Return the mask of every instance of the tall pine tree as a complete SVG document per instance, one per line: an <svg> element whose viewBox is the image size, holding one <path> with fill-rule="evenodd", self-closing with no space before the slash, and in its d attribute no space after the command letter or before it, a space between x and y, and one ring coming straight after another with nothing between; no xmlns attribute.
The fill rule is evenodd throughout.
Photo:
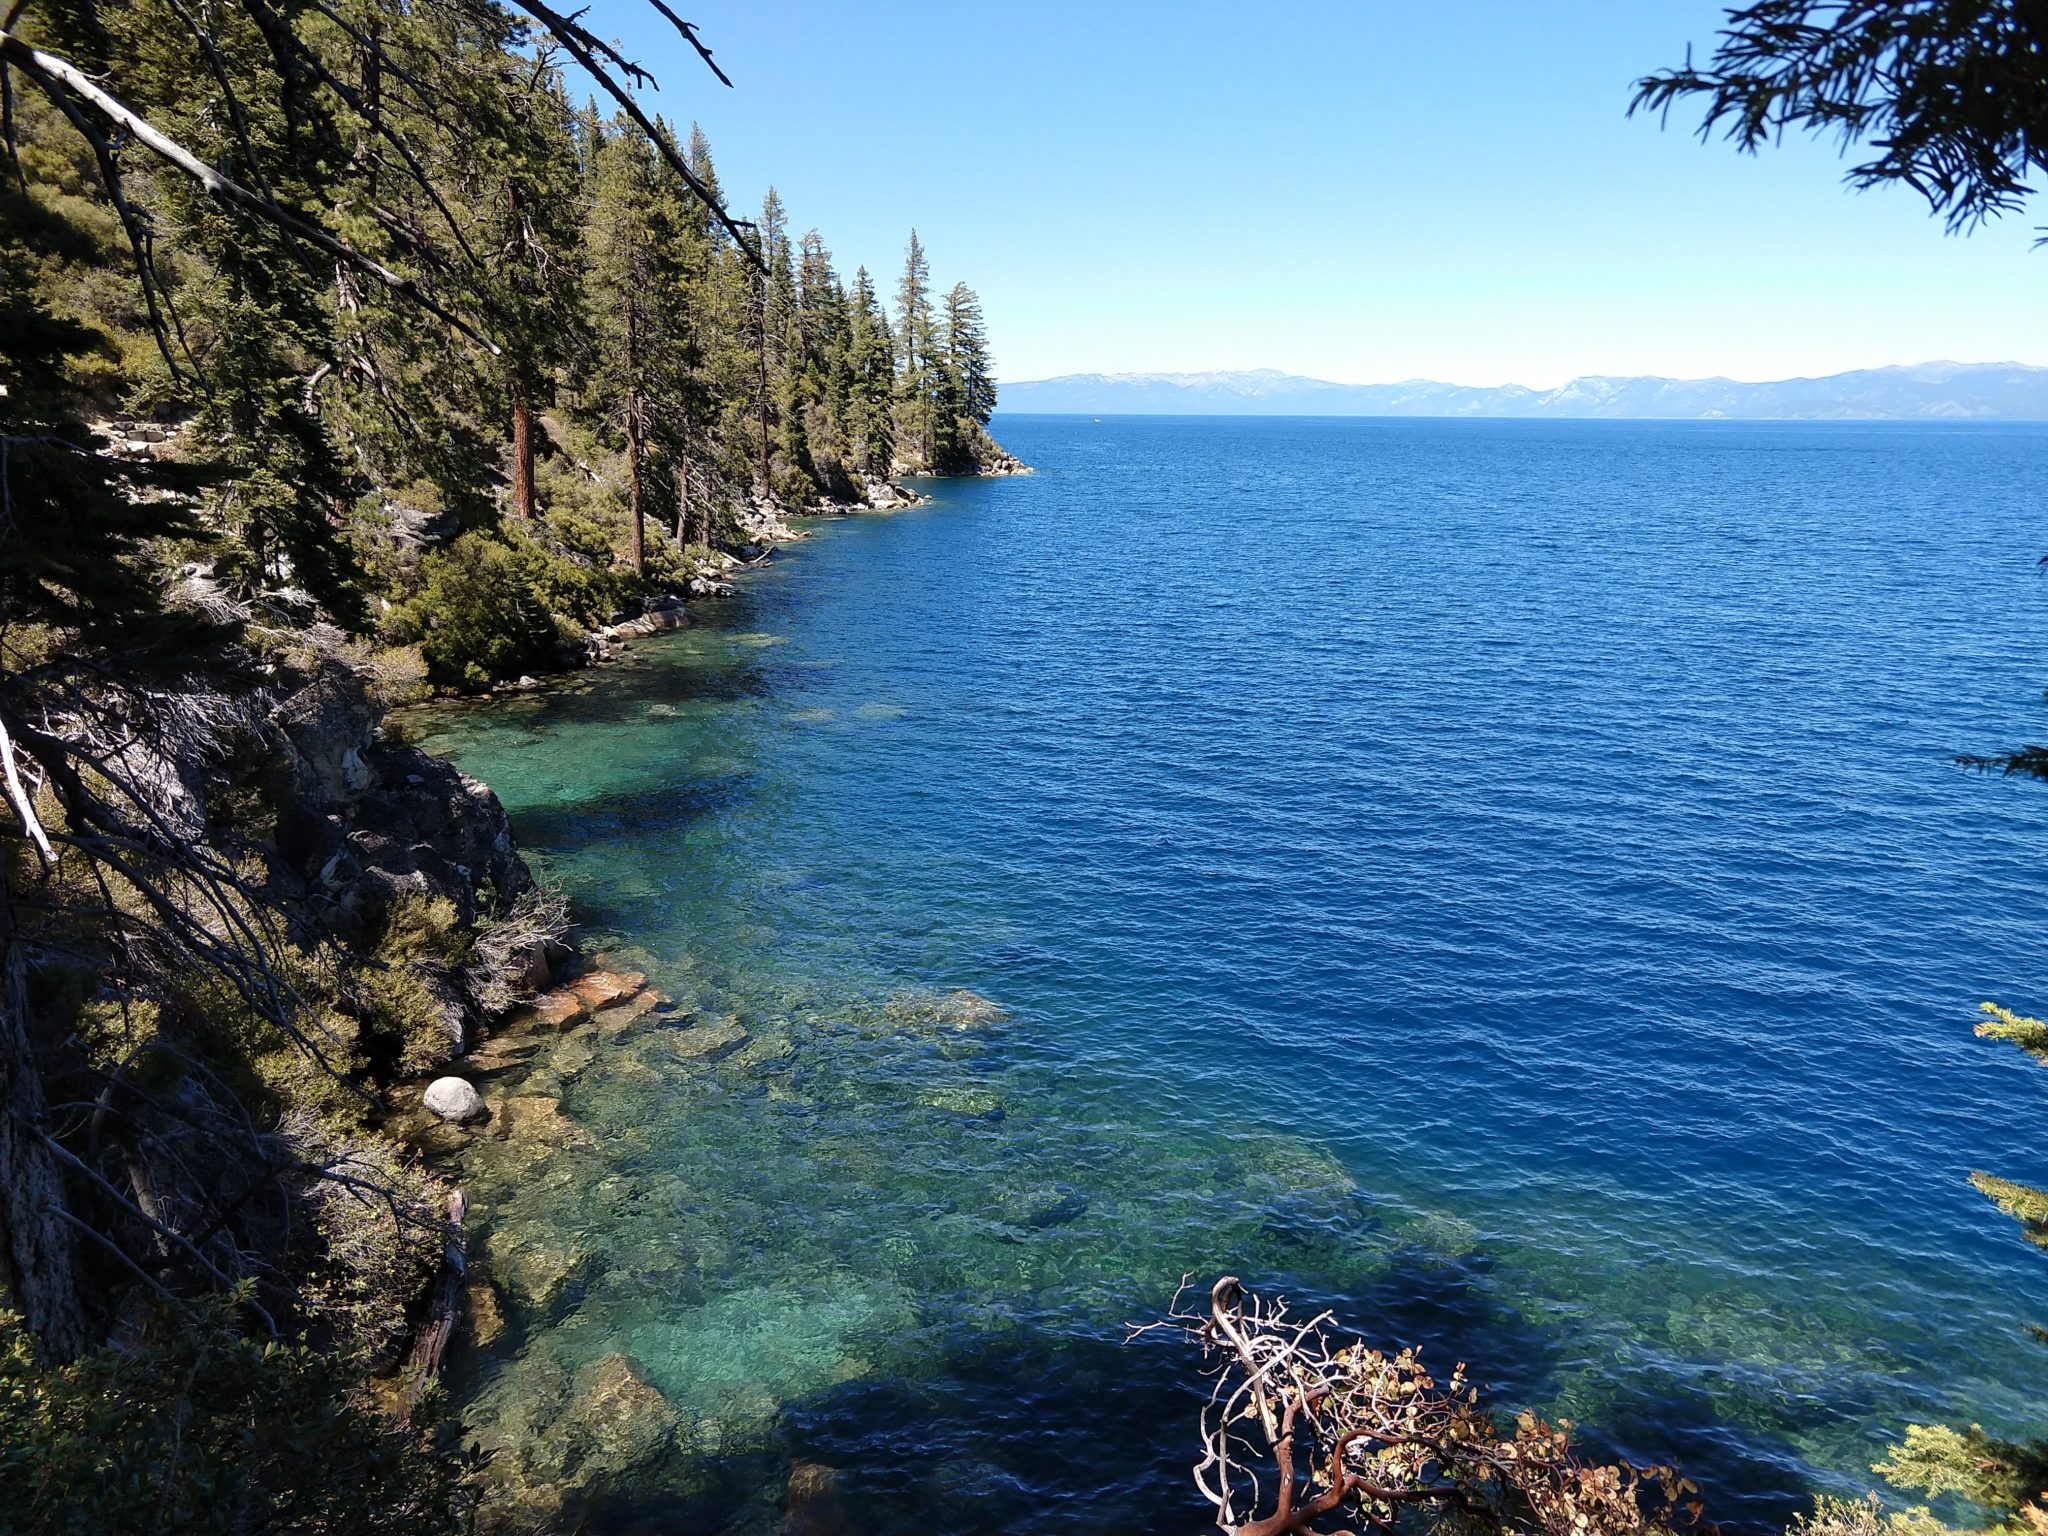
<svg viewBox="0 0 2048 1536"><path fill-rule="evenodd" d="M903 408L899 418L906 429L897 431L898 444L911 449L905 459L929 466L935 433L934 386L934 337L929 292L929 263L916 230L911 230L897 296L898 319L896 337L900 361L899 390Z"/></svg>

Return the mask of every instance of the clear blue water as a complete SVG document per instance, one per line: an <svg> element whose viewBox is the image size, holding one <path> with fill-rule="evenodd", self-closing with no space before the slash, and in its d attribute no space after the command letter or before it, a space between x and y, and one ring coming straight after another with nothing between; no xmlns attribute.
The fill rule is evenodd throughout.
<svg viewBox="0 0 2048 1536"><path fill-rule="evenodd" d="M696 628L561 692L432 717L430 743L491 784L591 929L672 992L684 1019L736 1021L749 1043L723 1060L678 1059L659 1020L535 1073L595 1138L535 1163L480 1143L472 1171L501 1268L524 1243L571 1242L588 1262L568 1302L526 1309L464 1386L470 1421L507 1444L564 1371L624 1348L684 1417L683 1452L581 1494L594 1528L769 1529L792 1461L834 1465L854 1527L866 1531L1188 1531L1206 1522L1187 1484L1197 1359L1169 1342L1123 1345L1123 1324L1159 1313L1182 1274L1233 1273L1332 1305L1362 1334L1472 1363L1505 1401L1569 1415L1608 1449L1686 1465L1733 1528L1777 1525L1815 1488L1855 1489L1905 1420L2038 1424L2041 1354L2019 1331L2048 1313L2048 1267L1963 1180L1971 1167L2048 1182L2048 1073L1969 1033L1979 999L2048 1005L2048 788L1966 775L1949 758L2040 735L2048 428L1961 426L1013 419L998 428L1035 477L932 485L927 508L821 525ZM1000 1001L1007 1021L964 1031L933 1020L932 996L957 987Z"/></svg>

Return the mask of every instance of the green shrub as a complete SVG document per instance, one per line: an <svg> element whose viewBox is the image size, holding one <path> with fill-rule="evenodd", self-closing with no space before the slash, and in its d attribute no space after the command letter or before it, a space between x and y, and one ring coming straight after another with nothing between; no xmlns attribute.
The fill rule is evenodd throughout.
<svg viewBox="0 0 2048 1536"><path fill-rule="evenodd" d="M354 1134L345 1126L300 1115L290 1125L291 1138L302 1159L324 1165L340 1178L310 1178L301 1205L317 1238L318 1253L298 1285L299 1295L323 1347L338 1360L364 1370L391 1364L409 1335L408 1311L431 1282L443 1255L444 1233L440 1223L446 1191L382 1136Z"/></svg>
<svg viewBox="0 0 2048 1536"><path fill-rule="evenodd" d="M517 547L525 579L542 604L577 637L584 629L603 622L618 610L628 591L629 577L610 568L608 550L601 560L544 546L533 539L524 539ZM574 530L579 536L589 531L581 528Z"/></svg>
<svg viewBox="0 0 2048 1536"><path fill-rule="evenodd" d="M444 1000L428 983L437 980L443 995L452 990L452 980L470 958L473 938L449 898L403 895L390 905L368 950L369 964L357 966L351 980L351 1003L379 1047L380 1060L395 1052L397 1069L408 1074L422 1073L449 1059L450 1043Z"/></svg>
<svg viewBox="0 0 2048 1536"><path fill-rule="evenodd" d="M34 1531L42 1536L242 1536L259 1532L335 1536L451 1536L467 1527L475 1458L435 1446L429 1436L392 1427L333 1362L303 1345L260 1342L240 1334L228 1302L156 1309L122 1341L62 1367L39 1364L20 1317L0 1312L0 1536Z"/></svg>
<svg viewBox="0 0 2048 1536"><path fill-rule="evenodd" d="M396 646L417 643L429 682L438 687L476 692L496 681L550 666L560 651L576 648L585 630L613 614L627 595L629 580L578 550L603 534L593 526L571 518L562 531L571 548L556 547L517 527L467 533L419 562L414 595L394 607L383 638Z"/></svg>
<svg viewBox="0 0 2048 1536"><path fill-rule="evenodd" d="M391 625L391 638L401 643L416 636L429 680L439 686L473 691L488 686L493 679L516 675L548 655L554 645L555 627L552 614L534 591L518 553L502 541L483 533L468 533L420 562L416 595L400 605Z"/></svg>

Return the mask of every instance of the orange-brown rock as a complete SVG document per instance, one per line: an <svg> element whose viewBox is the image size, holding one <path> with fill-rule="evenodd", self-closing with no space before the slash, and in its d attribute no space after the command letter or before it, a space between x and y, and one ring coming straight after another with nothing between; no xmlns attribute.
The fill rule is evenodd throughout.
<svg viewBox="0 0 2048 1536"><path fill-rule="evenodd" d="M637 994L646 984L645 974L636 971L621 973L598 970L589 972L568 983L567 989L588 1009L593 1011L609 1007Z"/></svg>
<svg viewBox="0 0 2048 1536"><path fill-rule="evenodd" d="M538 996L529 1004L515 1012L507 1022L513 1029L530 1028L566 1029L582 1021L591 1010L580 995L568 988L558 988Z"/></svg>

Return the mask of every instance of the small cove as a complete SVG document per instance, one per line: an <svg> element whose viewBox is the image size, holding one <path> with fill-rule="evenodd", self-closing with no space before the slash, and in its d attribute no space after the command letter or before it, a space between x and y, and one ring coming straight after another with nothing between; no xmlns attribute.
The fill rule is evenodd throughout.
<svg viewBox="0 0 2048 1536"><path fill-rule="evenodd" d="M632 664L537 694L427 717L427 742L499 791L524 846L572 898L588 949L641 970L674 1001L671 1014L537 1043L516 1091L558 1099L570 1126L550 1143L479 1138L468 1156L482 1251L506 1298L507 1332L465 1360L454 1384L470 1425L536 1482L577 1373L623 1350L676 1410L680 1443L590 1490L592 1529L776 1530L792 1462L833 1466L855 1528L868 1531L1189 1530L1202 1519L1186 1483L1197 1362L1167 1343L1122 1344L1188 1274L1231 1272L1330 1304L1377 1343L1411 1342L1638 1458L1678 1457L1737 1529L1781 1522L1814 1485L1849 1489L1907 1418L2027 1424L2037 1363L2020 1325L2048 1315L2048 1281L2010 1227L1962 1183L1969 1167L2041 1179L2021 1133L2045 1092L2035 1067L1968 1036L1975 1002L2048 1003L2038 793L1957 773L1948 755L2028 739L2039 680L2038 529L2028 488L2048 473L2048 429L1963 427L1020 420L1001 429L1036 477L936 485L929 508L821 526L690 631L640 644ZM1007 1014L965 1023L949 998L964 988Z"/></svg>

